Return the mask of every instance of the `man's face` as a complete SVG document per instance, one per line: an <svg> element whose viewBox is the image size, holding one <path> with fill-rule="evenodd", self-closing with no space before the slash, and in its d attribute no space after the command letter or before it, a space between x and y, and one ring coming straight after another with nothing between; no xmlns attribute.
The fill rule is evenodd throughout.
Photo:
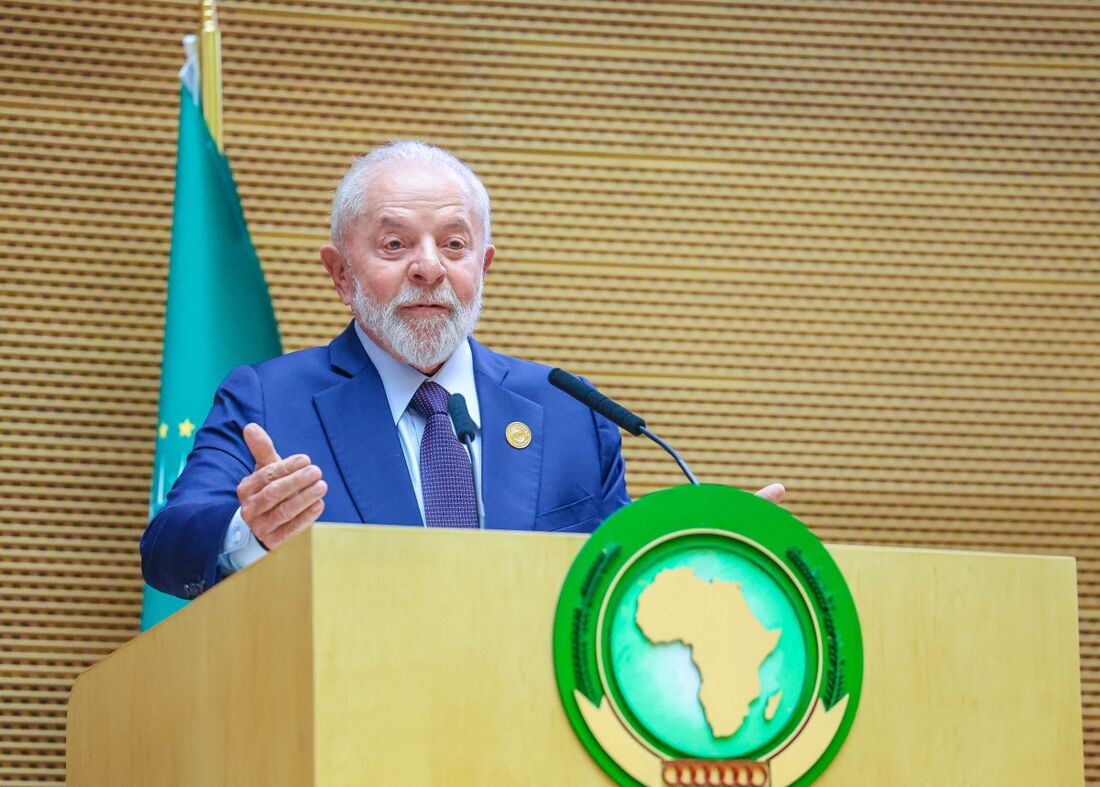
<svg viewBox="0 0 1100 787"><path fill-rule="evenodd" d="M473 330L479 314L483 277L492 260L494 247L484 245L482 223L460 178L448 170L435 166L394 163L375 172L366 209L346 230L344 240L346 258L333 245L322 248L321 256L344 303L350 306L371 339L396 358L432 373Z"/></svg>

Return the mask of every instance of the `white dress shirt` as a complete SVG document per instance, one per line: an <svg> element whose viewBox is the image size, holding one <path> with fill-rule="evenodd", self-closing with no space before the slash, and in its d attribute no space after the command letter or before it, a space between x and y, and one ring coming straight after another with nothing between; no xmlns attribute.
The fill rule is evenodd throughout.
<svg viewBox="0 0 1100 787"><path fill-rule="evenodd" d="M475 489L478 499L482 501L480 412L473 370L472 353L469 341L463 342L431 378L414 368L397 360L374 343L356 322L355 331L382 381L423 521L424 507L419 464L420 444L427 421L409 405L415 392L425 380L432 379L452 394L459 393L465 398L471 418L477 428L472 450L475 460ZM227 531L219 561L224 573L231 573L253 563L267 552L251 531L238 508ZM484 528L484 516L481 512L480 526Z"/></svg>

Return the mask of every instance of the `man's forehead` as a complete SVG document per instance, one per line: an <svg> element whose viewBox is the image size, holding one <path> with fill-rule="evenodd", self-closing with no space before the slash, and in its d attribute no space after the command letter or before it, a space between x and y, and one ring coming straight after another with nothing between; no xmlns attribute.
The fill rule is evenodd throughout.
<svg viewBox="0 0 1100 787"><path fill-rule="evenodd" d="M425 198L445 199L452 196L456 201L467 202L469 195L469 187L458 174L441 165L429 163L409 163L399 167L400 162L386 162L373 174L367 187L367 200L382 202L394 200Z"/></svg>
<svg viewBox="0 0 1100 787"><path fill-rule="evenodd" d="M468 185L459 175L443 165L415 162L388 162L375 172L367 188L364 218L372 225L409 223L419 212L427 210L433 213L434 223L462 224L471 229L481 223L475 207L476 201Z"/></svg>

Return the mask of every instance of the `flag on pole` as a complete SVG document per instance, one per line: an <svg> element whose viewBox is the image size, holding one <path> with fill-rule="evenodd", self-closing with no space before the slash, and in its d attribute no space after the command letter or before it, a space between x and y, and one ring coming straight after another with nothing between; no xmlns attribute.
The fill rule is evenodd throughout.
<svg viewBox="0 0 1100 787"><path fill-rule="evenodd" d="M204 119L200 98L195 36L185 36L184 43L189 59L180 72L181 86L175 190L156 442L149 510L150 519L160 510L192 447L195 432L206 416L218 384L237 365L257 362L282 354L281 343L269 293L247 228L228 160L222 155ZM147 629L183 606L186 602L145 585L141 629Z"/></svg>

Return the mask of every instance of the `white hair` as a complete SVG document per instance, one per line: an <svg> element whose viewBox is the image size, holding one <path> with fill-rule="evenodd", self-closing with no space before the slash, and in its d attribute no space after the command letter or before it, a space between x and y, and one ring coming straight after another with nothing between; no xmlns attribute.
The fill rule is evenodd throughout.
<svg viewBox="0 0 1100 787"><path fill-rule="evenodd" d="M331 242L344 253L344 233L350 224L363 213L367 206L368 195L374 176L382 165L392 162L420 165L436 165L456 174L468 191L473 207L481 221L485 248L491 243L491 203L485 186L468 165L446 150L417 140L396 140L377 148L355 161L337 185L334 196L331 217Z"/></svg>

